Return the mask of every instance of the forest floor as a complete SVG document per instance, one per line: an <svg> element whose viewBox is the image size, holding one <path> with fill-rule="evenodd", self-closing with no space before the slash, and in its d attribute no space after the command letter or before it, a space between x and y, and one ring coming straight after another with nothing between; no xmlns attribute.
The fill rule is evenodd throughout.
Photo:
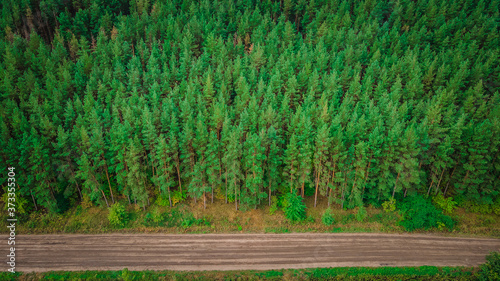
<svg viewBox="0 0 500 281"><path fill-rule="evenodd" d="M124 268L131 270L262 270L292 268L345 267L414 266L477 266L485 261L485 256L491 251L500 251L500 239L445 237L433 235L404 234L340 233L290 233L286 234L149 234L51 235L17 235L16 240L16 271L29 272L96 270L120 270ZM6 252L7 242L1 248Z"/></svg>
<svg viewBox="0 0 500 281"><path fill-rule="evenodd" d="M35 234L72 233L79 234L126 233L170 233L174 234L185 233L279 233L302 232L336 233L340 232L355 233L405 233L404 228L399 224L401 217L398 212L384 212L381 208L367 207L367 217L362 221L357 221L356 216L356 210L342 210L339 205L334 204L331 208L335 222L327 227L322 221L322 215L328 206L324 198L319 199L317 208L313 207L315 199L309 197L305 199L307 217L304 221L297 223L292 223L287 220L280 209L270 215L270 206L264 206L246 211L236 210L234 204L226 204L220 199L216 199L213 204L208 202L204 210L203 202L199 200L195 205L193 201L186 201L172 208L153 205L144 210L135 205L127 205L128 217L124 226L119 228L111 226L107 217L109 210L104 207L91 206L87 208L78 207L70 209L61 214L46 214L34 213L28 216L22 216L18 218L17 230L21 234ZM439 229L419 230L411 233L438 234L442 236L477 237L491 237L500 238L500 216L495 214L481 214L468 212L463 208L456 208L451 216L457 222L453 230ZM0 219L6 220L7 212L1 212ZM6 233L6 229L0 231L0 233Z"/></svg>

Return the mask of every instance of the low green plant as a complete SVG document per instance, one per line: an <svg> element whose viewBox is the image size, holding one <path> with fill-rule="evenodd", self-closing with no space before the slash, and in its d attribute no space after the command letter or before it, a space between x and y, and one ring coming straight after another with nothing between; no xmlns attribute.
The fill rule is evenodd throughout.
<svg viewBox="0 0 500 281"><path fill-rule="evenodd" d="M453 199L452 197L444 198L445 197L441 194L439 194L433 198L434 203L442 210L446 213L448 214L452 214L454 209L456 208L457 202L453 201Z"/></svg>
<svg viewBox="0 0 500 281"><path fill-rule="evenodd" d="M494 212L495 207L498 207L499 209L497 212L500 213L500 207L500 203L493 204L481 204L474 202L470 201L466 201L462 206L466 209L466 211L470 213L483 214L490 214ZM496 206L494 205L499 204Z"/></svg>
<svg viewBox="0 0 500 281"><path fill-rule="evenodd" d="M344 216L342 216L341 221L342 224L348 224L354 220L355 219L355 215L353 214L348 214Z"/></svg>
<svg viewBox="0 0 500 281"><path fill-rule="evenodd" d="M9 194L7 186L5 187L4 188L4 193L2 196L2 200L4 203L4 210L6 211L13 206L8 204L12 202L15 206L15 210L17 214L26 214L28 210L27 209L29 205L28 204L28 200L27 200L23 197L19 196L13 197L9 197ZM15 201L9 200L9 198L15 198Z"/></svg>
<svg viewBox="0 0 500 281"><path fill-rule="evenodd" d="M492 212L497 215L500 215L500 197L499 197L492 206Z"/></svg>
<svg viewBox="0 0 500 281"><path fill-rule="evenodd" d="M402 203L400 208L403 219L400 223L407 231L412 231L418 229L423 229L438 228L441 226L442 230L445 226L449 231L454 227L455 221L450 216L444 215L442 211L437 209L433 204L420 195L418 195L411 197L407 197L405 201Z"/></svg>
<svg viewBox="0 0 500 281"><path fill-rule="evenodd" d="M310 215L305 219L305 222L312 223L316 222L315 221L314 217Z"/></svg>
<svg viewBox="0 0 500 281"><path fill-rule="evenodd" d="M116 227L124 227L127 222L128 218L128 214L125 208L122 204L117 202L117 203L113 204L109 209L108 219L110 223L110 224Z"/></svg>
<svg viewBox="0 0 500 281"><path fill-rule="evenodd" d="M168 196L160 195L156 197L155 203L156 205L164 207L166 206L170 206L170 202L169 201Z"/></svg>
<svg viewBox="0 0 500 281"><path fill-rule="evenodd" d="M335 219L333 215L332 210L329 208L327 208L324 212L322 216L322 223L327 226L330 226L334 224L335 223Z"/></svg>
<svg viewBox="0 0 500 281"><path fill-rule="evenodd" d="M357 211L356 216L356 220L359 222L363 222L364 220L367 216L367 212L365 207L364 206L360 206Z"/></svg>
<svg viewBox="0 0 500 281"><path fill-rule="evenodd" d="M166 217L165 215L167 214L162 213L160 209L156 206L154 206L145 216L143 220L143 225L148 226L163 226Z"/></svg>
<svg viewBox="0 0 500 281"><path fill-rule="evenodd" d="M171 197L172 202L172 206L174 206L179 203L187 199L187 195L186 191L182 191L182 192L178 190L176 191L174 191L170 194L172 194L172 199Z"/></svg>
<svg viewBox="0 0 500 281"><path fill-rule="evenodd" d="M210 219L209 219L205 217L198 219L194 218L194 216L193 215L189 215L188 217L182 220L181 225L184 228L188 228L191 226L198 226L202 225L209 226L211 225Z"/></svg>
<svg viewBox="0 0 500 281"><path fill-rule="evenodd" d="M132 277L129 270L127 269L129 268L124 268L121 273L121 277L124 281L128 281L132 280Z"/></svg>
<svg viewBox="0 0 500 281"><path fill-rule="evenodd" d="M274 215L275 212L282 208L282 197L274 196L272 196L271 199L272 204L271 205L269 211L270 215Z"/></svg>
<svg viewBox="0 0 500 281"><path fill-rule="evenodd" d="M481 280L500 280L500 253L498 252L491 252L487 257L486 255L486 260L487 262L480 267L480 270L478 274L478 279Z"/></svg>
<svg viewBox="0 0 500 281"><path fill-rule="evenodd" d="M382 205L384 212L392 212L396 210L396 199L392 198L391 199L382 203Z"/></svg>
<svg viewBox="0 0 500 281"><path fill-rule="evenodd" d="M283 210L287 219L288 219L292 222L297 222L302 220L306 218L306 213L305 211L306 207L300 196L294 193L288 193L285 197L283 203Z"/></svg>

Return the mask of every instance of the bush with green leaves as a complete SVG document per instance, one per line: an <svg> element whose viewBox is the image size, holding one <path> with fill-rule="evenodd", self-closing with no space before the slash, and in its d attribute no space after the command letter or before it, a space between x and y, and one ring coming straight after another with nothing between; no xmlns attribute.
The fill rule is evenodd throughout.
<svg viewBox="0 0 500 281"><path fill-rule="evenodd" d="M475 202L469 201L467 201L462 204L462 205L468 213L485 214L491 214L492 210L489 204L479 204Z"/></svg>
<svg viewBox="0 0 500 281"><path fill-rule="evenodd" d="M192 215L191 215L186 218L182 220L181 225L184 228L188 228L191 226L202 226L200 225L210 226L211 224L211 220L205 217L198 219L197 219Z"/></svg>
<svg viewBox="0 0 500 281"><path fill-rule="evenodd" d="M355 215L353 214L348 214L344 216L342 216L341 221L342 224L348 224L352 222L355 218Z"/></svg>
<svg viewBox="0 0 500 281"><path fill-rule="evenodd" d="M157 197L155 203L156 205L165 207L166 206L170 206L170 204L168 196L160 195L158 196Z"/></svg>
<svg viewBox="0 0 500 281"><path fill-rule="evenodd" d="M18 196L16 197L15 197L15 207L16 205L15 211L19 214L27 214L29 209L26 209L30 207L29 206L28 199L27 201L24 197ZM1 198L4 203L4 210L6 211L10 208L13 206L8 204L14 202L10 201L9 202L9 198L14 198L14 197L9 197L9 192L7 192L7 188L4 188L4 193Z"/></svg>
<svg viewBox="0 0 500 281"><path fill-rule="evenodd" d="M439 194L433 198L434 203L441 209L446 213L451 214L456 207L457 203L458 202L453 201L453 199L452 197L444 198L445 197L441 194Z"/></svg>
<svg viewBox="0 0 500 281"><path fill-rule="evenodd" d="M487 262L485 264L481 265L480 270L478 273L478 279L482 281L482 280L486 281L487 280L500 280L500 253L498 252L491 252L487 257L486 255L486 260Z"/></svg>
<svg viewBox="0 0 500 281"><path fill-rule="evenodd" d="M160 209L156 206L154 206L145 216L143 222L144 226L163 226L165 219L165 215L167 214L162 213Z"/></svg>
<svg viewBox="0 0 500 281"><path fill-rule="evenodd" d="M382 203L382 205L384 212L392 212L396 210L396 199L392 198L391 199Z"/></svg>
<svg viewBox="0 0 500 281"><path fill-rule="evenodd" d="M444 215L442 211L437 209L432 203L420 195L417 195L412 197L407 197L405 201L401 203L400 211L403 218L400 223L407 231L411 231L419 229L441 228L445 227L449 230L453 229L455 222L450 216Z"/></svg>
<svg viewBox="0 0 500 281"><path fill-rule="evenodd" d="M335 219L332 210L329 208L327 208L324 212L322 216L322 223L327 226L330 226L334 224L335 223Z"/></svg>
<svg viewBox="0 0 500 281"><path fill-rule="evenodd" d="M269 211L270 215L273 215L277 211L283 208L284 196L272 196L271 199L271 203L272 201Z"/></svg>
<svg viewBox="0 0 500 281"><path fill-rule="evenodd" d="M363 222L364 220L367 216L367 212L365 207L364 206L360 206L357 210L356 216L356 220L359 222Z"/></svg>
<svg viewBox="0 0 500 281"><path fill-rule="evenodd" d="M300 196L294 193L288 193L285 197L283 203L283 210L285 214L286 218L293 222L297 222L302 220L306 218L306 207Z"/></svg>
<svg viewBox="0 0 500 281"><path fill-rule="evenodd" d="M128 218L128 214L125 208L122 204L117 202L117 203L113 204L109 209L108 219L110 223L110 224L116 227L124 227L127 222Z"/></svg>
<svg viewBox="0 0 500 281"><path fill-rule="evenodd" d="M497 215L500 215L500 199L499 197L493 205L492 208L493 213Z"/></svg>

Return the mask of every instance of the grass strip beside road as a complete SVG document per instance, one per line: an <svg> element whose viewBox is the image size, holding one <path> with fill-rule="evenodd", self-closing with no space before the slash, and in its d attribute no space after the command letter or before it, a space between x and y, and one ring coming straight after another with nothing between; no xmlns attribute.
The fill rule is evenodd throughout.
<svg viewBox="0 0 500 281"><path fill-rule="evenodd" d="M364 267L324 268L306 269L291 269L260 271L251 270L243 271L129 271L126 269L119 271L88 271L66 272L62 271L38 273L13 273L4 272L0 273L0 280L127 280L174 280L178 281L183 280L223 280L478 280L477 274L480 269L472 267L444 267L422 266L420 267L376 267L378 268Z"/></svg>

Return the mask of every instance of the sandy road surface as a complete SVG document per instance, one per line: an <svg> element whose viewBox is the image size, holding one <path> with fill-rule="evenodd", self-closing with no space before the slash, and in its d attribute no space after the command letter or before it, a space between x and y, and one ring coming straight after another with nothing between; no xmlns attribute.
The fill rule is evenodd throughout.
<svg viewBox="0 0 500 281"><path fill-rule="evenodd" d="M35 271L66 270L120 270L126 267L130 270L228 270L299 268L355 266L419 266L424 265L447 266L475 266L484 262L488 251L500 251L500 239L458 238L423 235L377 234L352 234L346 233L336 234L303 233L299 234L186 234L179 235L161 234L121 234L87 235L16 235L16 271L28 272ZM2 253L7 252L7 238L2 246ZM6 262L2 262L3 271L7 269Z"/></svg>

